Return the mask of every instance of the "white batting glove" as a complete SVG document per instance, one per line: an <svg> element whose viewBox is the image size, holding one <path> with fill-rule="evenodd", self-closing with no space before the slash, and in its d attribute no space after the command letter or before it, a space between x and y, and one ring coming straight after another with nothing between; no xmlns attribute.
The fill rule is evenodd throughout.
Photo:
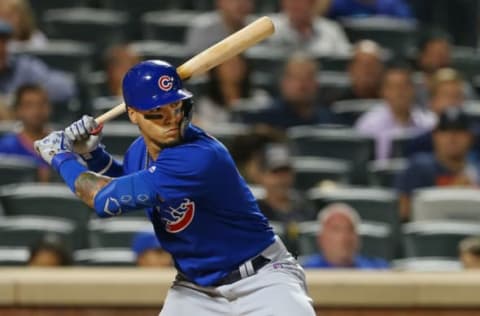
<svg viewBox="0 0 480 316"><path fill-rule="evenodd" d="M65 129L65 134L73 144L73 151L78 154L85 155L93 151L99 146L102 134L101 133L101 126L98 125L93 117L86 115L84 115L81 119L76 121L70 125Z"/></svg>
<svg viewBox="0 0 480 316"><path fill-rule="evenodd" d="M68 154L72 155L72 144L70 140L66 137L64 131L54 131L42 139L38 140L34 142L34 148L45 161L50 165L52 165L52 160L56 155L63 154Z"/></svg>

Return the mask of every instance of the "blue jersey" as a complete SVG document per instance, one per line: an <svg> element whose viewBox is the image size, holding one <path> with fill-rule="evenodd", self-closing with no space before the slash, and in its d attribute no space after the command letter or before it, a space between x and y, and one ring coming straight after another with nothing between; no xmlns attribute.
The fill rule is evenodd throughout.
<svg viewBox="0 0 480 316"><path fill-rule="evenodd" d="M49 166L38 154L33 147L33 143L31 143L20 134L16 133L8 133L0 139L0 153L21 156L31 160L40 168L49 168Z"/></svg>
<svg viewBox="0 0 480 316"><path fill-rule="evenodd" d="M100 191L95 200L95 208L100 216L115 215L131 209L146 208L148 214L162 247L173 256L177 269L199 285L207 286L213 284L235 269L242 263L260 252L274 242L274 234L266 219L260 211L253 195L240 175L229 153L222 144L191 124L187 129L182 143L176 146L162 149L156 161L150 161L144 140L141 136L131 145L125 156L123 170L124 176L114 180Z"/></svg>

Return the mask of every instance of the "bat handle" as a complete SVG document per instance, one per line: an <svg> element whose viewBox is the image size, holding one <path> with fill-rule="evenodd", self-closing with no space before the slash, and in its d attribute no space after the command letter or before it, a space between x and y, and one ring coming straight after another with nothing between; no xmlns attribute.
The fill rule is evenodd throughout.
<svg viewBox="0 0 480 316"><path fill-rule="evenodd" d="M108 111L95 118L96 123L98 124L102 124L115 118L122 114L126 112L126 107L124 103L121 103Z"/></svg>

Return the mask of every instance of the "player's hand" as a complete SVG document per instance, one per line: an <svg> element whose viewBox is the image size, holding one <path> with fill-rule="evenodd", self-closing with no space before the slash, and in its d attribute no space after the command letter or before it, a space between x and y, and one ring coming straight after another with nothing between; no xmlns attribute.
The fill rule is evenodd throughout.
<svg viewBox="0 0 480 316"><path fill-rule="evenodd" d="M52 160L56 155L69 153L70 155L72 151L72 143L65 135L64 131L54 131L44 138L34 142L34 148L39 154L48 164L52 165Z"/></svg>
<svg viewBox="0 0 480 316"><path fill-rule="evenodd" d="M82 155L87 154L93 151L97 148L100 143L101 137L102 136L101 131L102 126L97 124L94 118L85 114L80 120L76 121L70 125L65 129L65 134L73 144L73 148L74 152Z"/></svg>

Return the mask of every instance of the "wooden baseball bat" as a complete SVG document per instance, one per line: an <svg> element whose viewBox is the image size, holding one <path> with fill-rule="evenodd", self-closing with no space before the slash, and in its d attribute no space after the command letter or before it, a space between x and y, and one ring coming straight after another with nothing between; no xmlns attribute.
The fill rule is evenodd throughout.
<svg viewBox="0 0 480 316"><path fill-rule="evenodd" d="M260 18L205 50L193 57L177 68L177 73L182 80L186 80L194 76L204 73L227 60L251 47L273 34L274 30L274 24L269 17L265 16ZM95 119L98 124L104 123L120 115L126 111L126 105L123 103L116 106L99 116Z"/></svg>

